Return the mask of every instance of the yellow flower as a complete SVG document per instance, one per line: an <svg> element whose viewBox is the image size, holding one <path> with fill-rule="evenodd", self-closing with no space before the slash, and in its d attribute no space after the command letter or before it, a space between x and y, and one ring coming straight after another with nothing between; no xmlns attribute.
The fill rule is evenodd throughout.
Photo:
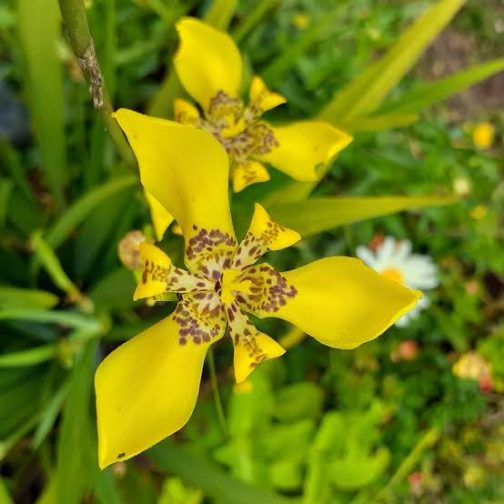
<svg viewBox="0 0 504 504"><path fill-rule="evenodd" d="M306 29L310 24L310 18L308 14L304 12L299 12L293 16L293 24L299 29Z"/></svg>
<svg viewBox="0 0 504 504"><path fill-rule="evenodd" d="M297 180L304 181L317 181L317 167L330 161L352 141L353 137L325 122L313 120L300 121L281 126L274 126L260 119L262 114L286 102L283 96L269 90L261 78L256 75L252 80L249 92L249 102L246 107L240 98L240 90L242 79L242 59L238 48L230 36L197 19L185 17L176 24L180 39L180 46L174 59L174 64L179 78L186 91L199 105L200 109L183 99L176 99L174 105L175 118L178 122L191 125L209 132L225 147L230 159L230 174L234 191L239 192L251 184L268 181L270 177L266 163ZM146 193L158 242L161 238L173 219L152 196Z"/></svg>
<svg viewBox="0 0 504 504"><path fill-rule="evenodd" d="M488 207L485 205L480 204L476 206L471 210L470 215L473 219L478 220L480 220L484 218L488 213Z"/></svg>
<svg viewBox="0 0 504 504"><path fill-rule="evenodd" d="M180 46L174 60L175 67L181 82L187 91L201 106L203 117L192 104L178 99L175 104L175 116L177 121L191 124L211 132L221 143L228 153L231 161L231 173L234 191L238 192L251 184L268 180L269 175L263 163L268 163L297 180L312 181L317 179L316 166L329 161L352 141L350 136L326 123L318 121L304 121L276 127L259 119L263 113L286 102L284 97L269 90L260 77L253 77L249 93L249 104L245 107L239 96L242 77L242 60L239 50L230 36L194 18L184 18L176 24L180 39Z"/></svg>
<svg viewBox="0 0 504 504"><path fill-rule="evenodd" d="M248 315L279 318L290 322L321 342L333 348L353 348L378 336L416 304L420 294L387 280L356 259L344 257L326 258L287 272L279 272L266 263L254 264L266 252L286 248L300 239L298 234L273 222L263 207L257 205L248 231L240 244L236 241L228 199L229 160L224 148L206 131L122 109L115 114L138 159L142 185L180 224L185 240L185 269L175 266L163 251L148 242L139 247L145 270L134 295L135 299L155 297L168 291L179 294L180 300L171 315L113 351L98 367L95 379L99 443L99 463L102 468L114 462L132 457L182 428L191 416L197 398L204 360L209 347L228 332L234 346L234 365L236 381L241 383L260 362L282 355L285 351L275 340L255 328Z"/></svg>
<svg viewBox="0 0 504 504"><path fill-rule="evenodd" d="M495 134L495 127L491 123L487 122L484 122L477 124L473 131L472 135L474 144L480 149L489 149L493 145Z"/></svg>

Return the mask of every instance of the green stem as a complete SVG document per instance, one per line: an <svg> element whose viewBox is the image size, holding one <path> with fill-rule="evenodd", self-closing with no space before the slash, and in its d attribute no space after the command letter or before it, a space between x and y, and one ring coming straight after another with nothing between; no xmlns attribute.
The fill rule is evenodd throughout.
<svg viewBox="0 0 504 504"><path fill-rule="evenodd" d="M436 443L439 438L441 432L439 427L435 426L428 430L420 439L413 449L400 465L385 487L380 490L372 502L388 502L390 501L389 497L393 489L411 473L425 451Z"/></svg>
<svg viewBox="0 0 504 504"><path fill-rule="evenodd" d="M89 28L83 0L58 0L70 44L89 87L94 106L100 113L105 125L121 156L128 166L135 166L134 158L121 130L112 116L113 108L103 80L102 74L96 54L93 40Z"/></svg>
<svg viewBox="0 0 504 504"><path fill-rule="evenodd" d="M92 311L92 306L89 301L80 291L70 279L62 267L58 258L52 249L42 237L41 232L38 231L33 234L31 243L37 258L51 278L55 285L66 293L70 301L78 304L87 311Z"/></svg>
<svg viewBox="0 0 504 504"><path fill-rule="evenodd" d="M214 349L210 348L208 354L208 360L210 376L214 400L219 422L223 436L227 439L228 433L228 429L226 420L222 404L216 371L215 361L214 356L213 350Z"/></svg>
<svg viewBox="0 0 504 504"><path fill-rule="evenodd" d="M267 14L278 6L281 0L262 0L257 2L255 6L244 18L242 22L234 32L233 37L238 44L244 40L247 36Z"/></svg>

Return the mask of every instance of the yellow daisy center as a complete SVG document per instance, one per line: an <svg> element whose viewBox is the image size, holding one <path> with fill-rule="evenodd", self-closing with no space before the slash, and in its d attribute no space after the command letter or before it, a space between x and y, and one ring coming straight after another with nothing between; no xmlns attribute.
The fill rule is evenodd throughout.
<svg viewBox="0 0 504 504"><path fill-rule="evenodd" d="M404 276L403 272L398 269L393 267L390 267L385 269L380 273L384 276L390 280L402 285L404 285Z"/></svg>

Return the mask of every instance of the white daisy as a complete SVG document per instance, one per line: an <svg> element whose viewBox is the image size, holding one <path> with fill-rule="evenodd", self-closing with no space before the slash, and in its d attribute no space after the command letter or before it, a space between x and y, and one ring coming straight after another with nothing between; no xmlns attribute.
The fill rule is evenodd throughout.
<svg viewBox="0 0 504 504"><path fill-rule="evenodd" d="M399 241L392 237L386 237L381 244L377 247L375 252L364 246L357 247L356 255L370 267L391 280L413 289L424 290L432 289L438 286L437 269L430 256L416 254L412 254L412 243L407 240ZM397 326L402 327L406 326L412 318L417 317L419 312L427 307L431 302L424 296L419 301L415 307L403 317L396 322Z"/></svg>

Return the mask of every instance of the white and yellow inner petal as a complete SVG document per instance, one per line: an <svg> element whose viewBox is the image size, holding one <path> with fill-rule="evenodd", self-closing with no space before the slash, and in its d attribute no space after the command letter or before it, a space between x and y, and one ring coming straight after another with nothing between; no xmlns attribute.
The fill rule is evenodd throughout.
<svg viewBox="0 0 504 504"><path fill-rule="evenodd" d="M272 312L276 312L289 303L291 299L295 298L297 294L297 290L293 284L289 283L284 275L268 264L262 263L244 268L238 280L243 283L248 281L250 285L248 292L241 292L236 295L236 300L241 308L245 311L255 313Z"/></svg>
<svg viewBox="0 0 504 504"><path fill-rule="evenodd" d="M239 246L231 267L238 267L242 268L254 263L266 252L272 250L280 250L289 247L301 239L300 235L295 231L284 227L273 221L265 209L260 204L256 203L251 223L245 236Z"/></svg>
<svg viewBox="0 0 504 504"><path fill-rule="evenodd" d="M226 319L224 313L223 308L218 295L214 292L198 292L184 295L182 300L178 303L173 315L173 319L179 326L179 344L184 345L188 343L198 344L207 343L221 337L226 326Z"/></svg>
<svg viewBox="0 0 504 504"><path fill-rule="evenodd" d="M176 121L185 124L199 125L200 115L199 111L194 105L189 102L185 100L177 97L174 101L174 117Z"/></svg>
<svg viewBox="0 0 504 504"><path fill-rule="evenodd" d="M262 79L255 75L251 83L249 94L250 103L249 101L248 110L255 116L260 116L265 112L287 102L287 100L283 96L268 89L268 88Z"/></svg>
<svg viewBox="0 0 504 504"><path fill-rule="evenodd" d="M250 185L257 183L268 181L270 177L268 170L261 163L254 161L250 161L238 164L233 168L232 177L233 191L238 193Z"/></svg>
<svg viewBox="0 0 504 504"><path fill-rule="evenodd" d="M242 383L258 365L266 360L278 357L284 354L285 350L272 338L256 329L256 328L249 319L241 310L237 302L235 301L225 305L226 312L229 325L229 331L234 347L234 363L235 379L237 383Z"/></svg>
<svg viewBox="0 0 504 504"><path fill-rule="evenodd" d="M185 249L186 262L191 270L203 275L207 278L215 281L219 280L223 269L230 266L233 256L235 255L237 244L234 236L219 229L214 229L200 228L194 224L190 237L186 237L186 251Z"/></svg>
<svg viewBox="0 0 504 504"><path fill-rule="evenodd" d="M144 267L142 275L134 294L134 300L157 296L167 292L183 293L197 291L212 290L214 285L201 275L196 275L173 265L169 257L159 248L149 243L144 242L140 244L140 258L143 263Z"/></svg>

